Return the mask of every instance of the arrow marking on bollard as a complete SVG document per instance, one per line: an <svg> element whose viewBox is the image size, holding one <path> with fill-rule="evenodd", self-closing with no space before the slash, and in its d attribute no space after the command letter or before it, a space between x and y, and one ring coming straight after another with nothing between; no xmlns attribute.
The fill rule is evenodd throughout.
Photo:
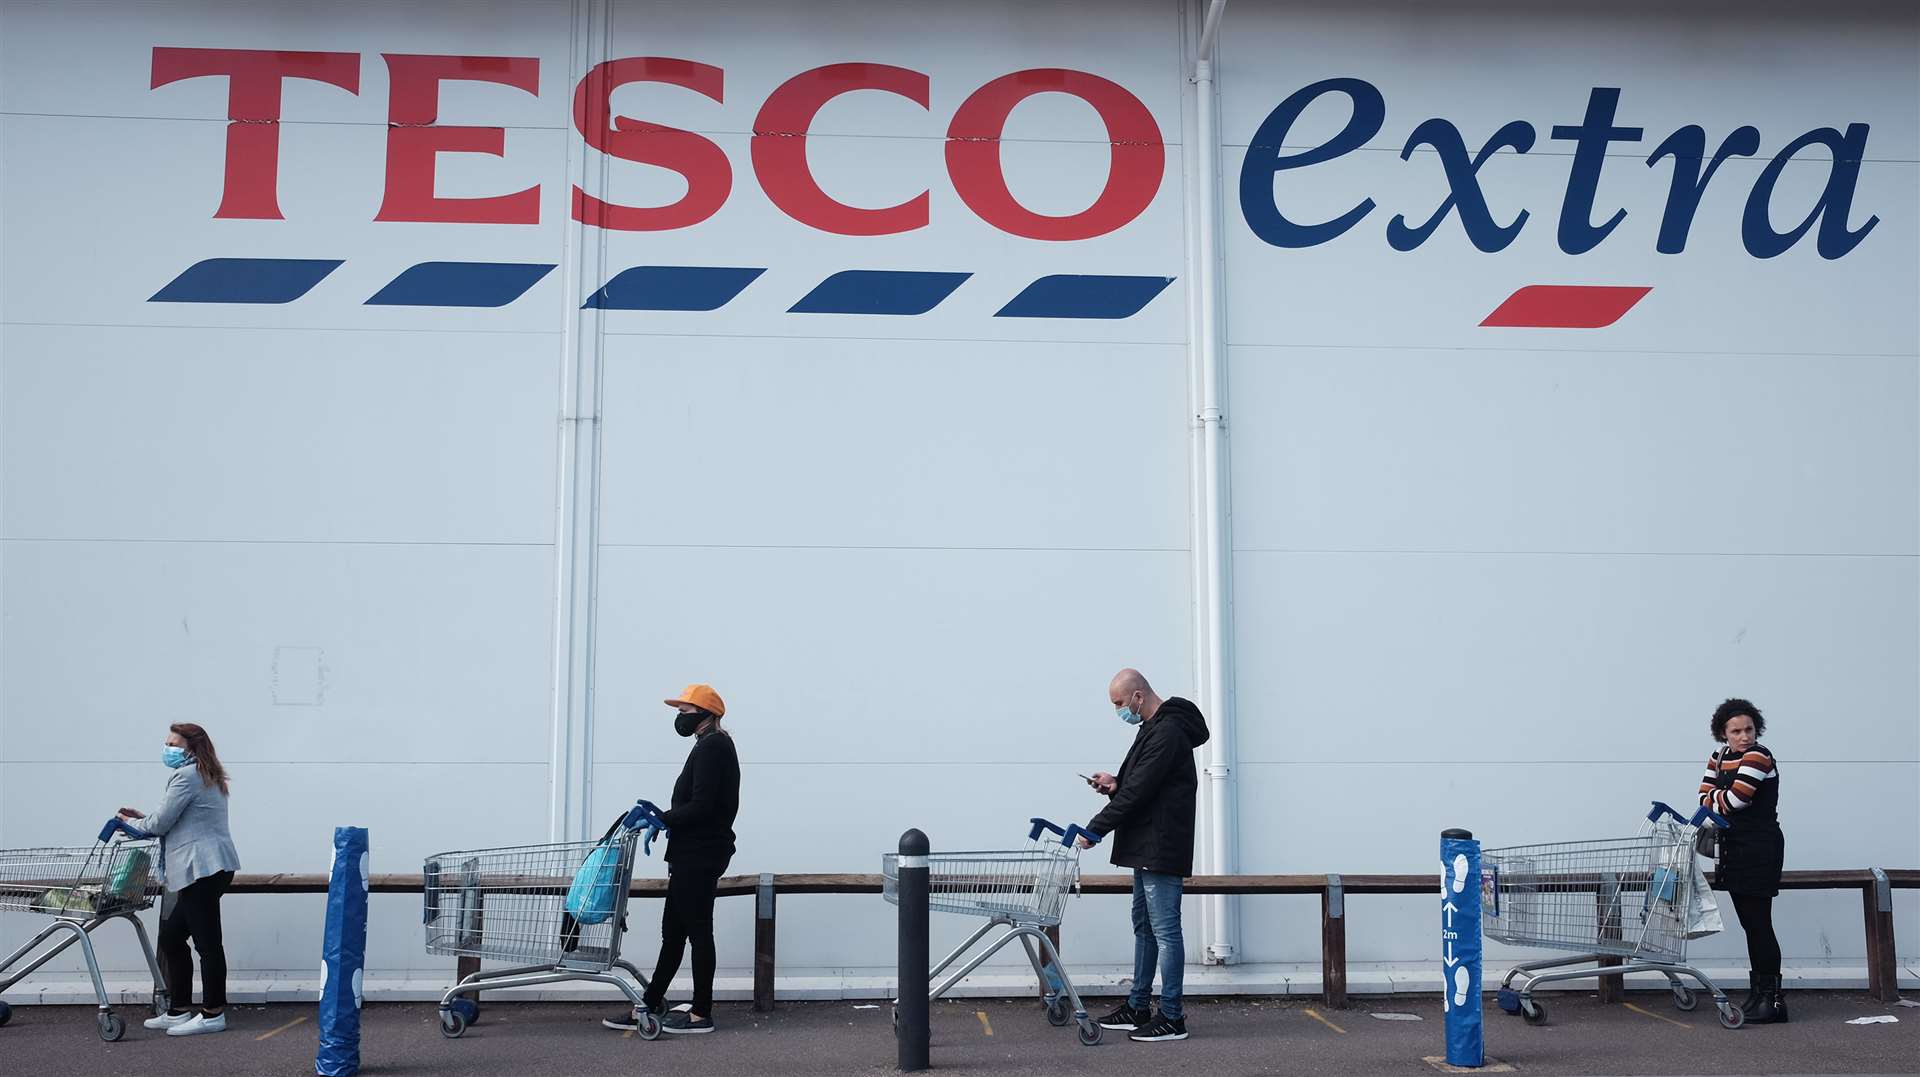
<svg viewBox="0 0 1920 1077"><path fill-rule="evenodd" d="M1446 921L1446 927L1452 930L1454 914L1460 910L1449 900L1443 905Z"/></svg>
<svg viewBox="0 0 1920 1077"><path fill-rule="evenodd" d="M1451 967L1459 963L1453 954L1453 944L1452 940L1448 940L1445 945L1444 958L1444 962L1447 967Z"/></svg>

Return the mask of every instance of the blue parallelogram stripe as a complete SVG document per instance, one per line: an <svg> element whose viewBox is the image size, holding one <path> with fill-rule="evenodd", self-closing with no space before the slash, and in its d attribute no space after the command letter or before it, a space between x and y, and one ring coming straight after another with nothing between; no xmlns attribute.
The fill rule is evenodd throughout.
<svg viewBox="0 0 1920 1077"><path fill-rule="evenodd" d="M733 299L753 281L765 272L765 268L669 266L640 266L625 270L617 274L587 300L582 309L677 311L716 311Z"/></svg>
<svg viewBox="0 0 1920 1077"><path fill-rule="evenodd" d="M502 307L514 301L555 268L552 264L469 262L424 262L406 269L367 301L365 305L459 307Z"/></svg>
<svg viewBox="0 0 1920 1077"><path fill-rule="evenodd" d="M150 298L149 302L284 304L301 298L344 261L328 259L223 258L213 258L194 263Z"/></svg>
<svg viewBox="0 0 1920 1077"><path fill-rule="evenodd" d="M1034 281L996 313L997 317L1104 319L1123 319L1136 314L1173 282L1171 277L1095 275L1049 275Z"/></svg>
<svg viewBox="0 0 1920 1077"><path fill-rule="evenodd" d="M824 280L790 309L791 313L829 313L875 315L920 315L932 310L973 274L961 272L875 271L849 270L836 273Z"/></svg>

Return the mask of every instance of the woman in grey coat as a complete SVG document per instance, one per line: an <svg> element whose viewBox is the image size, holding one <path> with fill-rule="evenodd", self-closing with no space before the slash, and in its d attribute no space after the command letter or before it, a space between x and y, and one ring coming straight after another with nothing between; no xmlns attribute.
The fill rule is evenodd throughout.
<svg viewBox="0 0 1920 1077"><path fill-rule="evenodd" d="M147 1028L182 1036L225 1031L226 966L219 904L240 865L229 828L229 779L205 730L195 723L174 723L163 746L162 762L172 770L161 805L150 814L123 807L118 814L160 838L160 862L166 891L157 948L170 1000L169 1011L144 1022ZM200 956L203 991L202 1011L196 1015L188 1010L192 999L192 961L188 946L189 937Z"/></svg>

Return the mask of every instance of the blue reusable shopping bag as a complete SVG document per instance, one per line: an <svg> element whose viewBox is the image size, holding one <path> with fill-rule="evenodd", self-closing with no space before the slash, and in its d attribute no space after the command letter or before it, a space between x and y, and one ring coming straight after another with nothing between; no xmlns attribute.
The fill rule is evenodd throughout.
<svg viewBox="0 0 1920 1077"><path fill-rule="evenodd" d="M579 925L597 925L611 918L622 881L618 877L622 849L620 841L609 835L594 847L574 876L566 896L564 906L566 912Z"/></svg>
<svg viewBox="0 0 1920 1077"><path fill-rule="evenodd" d="M612 918L620 896L631 880L622 877L621 868L627 834L645 828L648 853L653 838L664 830L657 809L651 802L641 800L614 822L576 870L563 903L561 939L563 953L572 953L579 947L581 927L607 922Z"/></svg>

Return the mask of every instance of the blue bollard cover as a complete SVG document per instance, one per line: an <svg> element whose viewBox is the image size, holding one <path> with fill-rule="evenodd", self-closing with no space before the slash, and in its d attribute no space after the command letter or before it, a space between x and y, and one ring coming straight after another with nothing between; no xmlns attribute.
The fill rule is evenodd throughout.
<svg viewBox="0 0 1920 1077"><path fill-rule="evenodd" d="M318 1011L319 1046L314 1066L318 1077L349 1077L360 1070L360 1014L370 886L368 830L358 827L340 827L335 829L323 942L322 983Z"/></svg>
<svg viewBox="0 0 1920 1077"><path fill-rule="evenodd" d="M1482 987L1482 901L1480 845L1477 840L1443 836L1441 841L1442 879L1441 931L1447 1064L1460 1067L1484 1066Z"/></svg>

